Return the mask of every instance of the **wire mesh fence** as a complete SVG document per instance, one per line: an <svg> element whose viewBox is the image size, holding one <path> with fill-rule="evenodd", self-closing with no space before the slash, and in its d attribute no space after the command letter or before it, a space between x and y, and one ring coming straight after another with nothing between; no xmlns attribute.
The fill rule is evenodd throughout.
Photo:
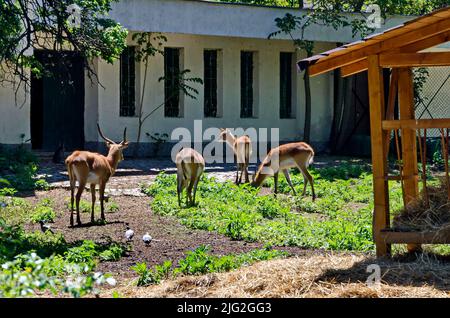
<svg viewBox="0 0 450 318"><path fill-rule="evenodd" d="M437 67L415 70L416 82L418 77L423 79L422 84L416 84L415 112L417 120L418 119L450 118L450 67ZM439 129L430 129L427 133L427 137L432 138L440 138L441 136ZM422 88L417 87L418 85Z"/></svg>

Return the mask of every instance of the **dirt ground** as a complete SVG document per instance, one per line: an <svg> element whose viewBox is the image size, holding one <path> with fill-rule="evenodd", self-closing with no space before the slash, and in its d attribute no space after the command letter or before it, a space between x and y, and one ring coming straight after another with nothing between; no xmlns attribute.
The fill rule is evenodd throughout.
<svg viewBox="0 0 450 318"><path fill-rule="evenodd" d="M69 228L70 212L66 205L70 194L67 188L67 177L64 166L50 163L42 163L40 172L53 186L53 190L31 194L26 198L34 204L44 198L53 198L55 211L59 212L52 229L63 234L68 243L89 239L99 243L111 241L118 242L125 242L124 235L127 223L136 233L128 255L117 262L101 262L98 267L99 271L111 273L119 282L115 288L121 297L411 297L448 297L450 288L450 274L448 261L424 259L375 260L371 254L342 252L338 253L316 250L306 250L299 248L279 248L289 252L292 256L288 259L263 262L232 272L193 277L184 277L155 286L144 288L135 287L136 274L129 268L139 262L145 262L150 266L171 260L175 263L184 256L187 251L194 249L201 245L210 245L212 253L219 255L246 252L264 245L259 243L247 243L240 241L233 241L222 235L205 231L187 229L174 218L157 216L150 209L150 198L142 195L139 184L151 182L161 170L166 170L170 173L176 172L170 162L155 160L134 160L121 163L120 168L107 186L108 196L119 205L119 211L106 214L107 225L89 225L90 213L82 213L81 217L84 227ZM370 289L365 282L370 274L366 272L367 266L374 263L380 264L384 281L379 289ZM223 167L208 167L207 172L214 175L220 180L234 179L234 165L227 165ZM337 158L316 159L316 165L338 165L341 160ZM140 238L147 232L155 239L149 246L145 245ZM112 297L112 290L104 290L102 297ZM85 191L82 198L90 202L90 193Z"/></svg>
<svg viewBox="0 0 450 318"><path fill-rule="evenodd" d="M62 233L68 243L74 243L80 240L92 240L99 244L106 243L111 241L116 242L126 243L125 234L127 223L136 235L130 244L131 248L127 256L116 262L101 262L97 270L112 273L118 280L137 276L130 268L138 262L145 262L150 266L161 263L167 260L172 260L175 264L179 259L184 258L186 252L194 249L201 245L209 245L213 254L222 255L233 253L243 253L264 246L260 243L248 243L240 241L233 241L222 235L210 232L190 229L182 225L174 218L158 216L152 213L150 207L150 197L117 196L110 198L120 206L119 211L106 214L107 225L90 225L90 213L81 213L82 227L70 227L70 212L66 205L71 194L65 189L54 189L46 192L38 192L28 200L35 203L45 198L52 198L53 206L58 215L51 227L55 233ZM299 248L279 248L295 255L302 255L307 252ZM155 239L148 247L144 244L141 238L147 232ZM83 194L83 199L90 200L90 193L86 191ZM39 230L39 226L35 225L31 230ZM101 218L97 212L96 219Z"/></svg>

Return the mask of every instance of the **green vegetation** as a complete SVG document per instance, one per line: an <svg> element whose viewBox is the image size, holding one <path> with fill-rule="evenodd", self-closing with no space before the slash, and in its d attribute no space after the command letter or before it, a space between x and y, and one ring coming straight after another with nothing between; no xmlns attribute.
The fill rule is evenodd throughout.
<svg viewBox="0 0 450 318"><path fill-rule="evenodd" d="M363 164L354 164L348 163L335 168L312 169L318 199L313 203L309 197L292 196L280 194L277 198L273 195L260 196L259 190L247 185L238 187L230 182L222 183L205 175L199 185L199 203L198 207L178 208L176 200L176 187L175 176L162 174L158 176L155 182L142 190L153 197L152 208L154 212L163 215L173 215L180 219L182 224L192 228L219 232L235 240L257 241L278 246L298 246L308 248L322 248L334 250L353 250L368 251L373 249L372 232L371 233L373 204L372 199L372 178L369 172L370 166ZM392 207L398 207L401 202L400 185L391 183ZM301 193L303 186L303 180L299 173L292 174L292 180L297 192ZM280 178L279 191L286 194L291 190L284 178ZM265 185L273 187L273 180L269 178Z"/></svg>
<svg viewBox="0 0 450 318"><path fill-rule="evenodd" d="M275 246L297 246L307 248L337 250L372 251L374 247L372 233L373 190L371 168L369 164L356 160L342 162L336 166L309 169L314 177L317 197L315 202L311 202L309 186L305 197L291 195L289 186L284 178L279 178L279 195L260 195L259 190L247 185L237 186L230 182L219 182L205 174L199 184L199 202L197 207L178 207L176 199L176 183L174 175L160 174L152 185L142 187L142 191L153 198L151 205L154 212L163 215L177 216L181 223L191 228L218 232L236 240L256 241ZM389 181L390 205L392 216L403 207L401 184L395 181ZM298 171L292 171L291 178L297 193L303 193L303 178ZM447 246L427 246L427 250L441 254L448 254L450 250ZM273 178L268 178L263 186L273 188ZM434 185L439 181L429 175L428 186ZM404 253L403 246L395 246L395 251Z"/></svg>
<svg viewBox="0 0 450 318"><path fill-rule="evenodd" d="M34 223L38 223L42 221L45 222L53 222L56 216L56 213L51 206L51 200L47 199L43 199L38 205L34 210L34 211L31 215L31 221Z"/></svg>
<svg viewBox="0 0 450 318"><path fill-rule="evenodd" d="M185 275L198 275L216 272L226 272L240 268L241 266L250 265L258 261L269 260L282 257L286 257L288 254L282 251L274 250L268 247L264 249L253 250L251 252L239 254L233 254L222 256L217 256L209 254L209 247L205 246L201 246L196 249L188 252L185 258L179 261L178 267L172 268L172 261L167 261L160 265L156 265L153 269L149 269L145 263L139 263L131 268L139 275L137 286L147 286L153 284L159 284L162 279L166 279L170 276Z"/></svg>
<svg viewBox="0 0 450 318"><path fill-rule="evenodd" d="M105 202L105 212L108 213L114 213L119 211L120 210L120 206L115 202L109 198L109 202ZM83 213L91 213L92 205L91 201L89 201L82 199L81 198L79 208L80 206L80 212ZM95 213L100 213L100 204L99 200L97 200L94 209ZM66 205L67 209L71 208L70 200L68 197ZM75 204L74 207L75 209Z"/></svg>
<svg viewBox="0 0 450 318"><path fill-rule="evenodd" d="M49 190L49 185L45 180L36 178L38 166L37 163L37 159L32 152L23 147L19 147L11 150L0 150L0 195L6 195L10 196L15 194L18 191L41 190Z"/></svg>

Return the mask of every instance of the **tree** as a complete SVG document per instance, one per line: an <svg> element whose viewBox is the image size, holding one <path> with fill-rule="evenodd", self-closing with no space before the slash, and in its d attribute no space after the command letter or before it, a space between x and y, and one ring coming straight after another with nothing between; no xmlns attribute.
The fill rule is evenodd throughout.
<svg viewBox="0 0 450 318"><path fill-rule="evenodd" d="M45 65L41 64L32 54L33 50L45 48L57 52L72 50L79 52L83 59L89 78L96 77L96 73L89 64L90 60L97 57L111 63L117 58L125 47L125 41L128 31L118 23L106 17L111 8L111 3L119 0L73 0L72 4L65 0L2 0L0 4L0 85L12 85L18 91L23 83L26 91L29 89L31 74L38 76L58 75L46 72ZM55 62L62 65L66 63L65 59L61 57ZM60 55L55 53L56 58Z"/></svg>
<svg viewBox="0 0 450 318"><path fill-rule="evenodd" d="M284 17L275 19L275 23L279 30L269 35L269 39L281 34L288 34L298 50L305 52L307 57L314 55L314 43L304 39L304 35L310 25L320 25L334 28L335 29L350 27L354 38L358 37L361 38L374 31L367 25L365 15L354 15L352 20L342 13L362 12L365 6L372 4L378 4L381 9L381 14L385 18L393 14L424 14L447 5L449 0L375 0L371 1L363 0L312 0L308 2L313 3L313 9L304 11L298 16L287 13ZM311 114L311 100L310 83L308 71L307 69L304 76L305 96L305 115L304 138L306 142L310 142ZM293 34L295 30L300 30L300 38L294 38Z"/></svg>
<svg viewBox="0 0 450 318"><path fill-rule="evenodd" d="M186 96L195 99L198 94L198 90L189 84L192 83L203 84L202 79L195 77L188 77L188 75L191 71L189 69L183 70L176 74L166 75L159 78L159 81L169 80L169 76L173 76L170 78L175 84L172 89L172 93L167 96L163 102L147 113L144 110L144 99L147 85L146 85L150 59L158 54L164 55L163 44L168 41L165 36L160 34L156 34L149 32L139 32L133 34L132 39L137 43L135 56L135 60L144 64L144 71L142 88L140 91L140 95L138 109L138 130L136 144L134 148L133 154L136 158L139 153L143 125L147 119L151 117L155 112L165 105L167 101L171 99L176 94L180 92ZM151 137L155 140L157 138Z"/></svg>

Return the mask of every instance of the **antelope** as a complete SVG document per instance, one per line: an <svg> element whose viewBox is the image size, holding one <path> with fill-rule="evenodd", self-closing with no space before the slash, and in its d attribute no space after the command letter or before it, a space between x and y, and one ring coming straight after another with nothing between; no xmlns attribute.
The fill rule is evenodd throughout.
<svg viewBox="0 0 450 318"><path fill-rule="evenodd" d="M101 211L101 219L105 221L104 206L104 193L106 184L111 176L114 174L120 161L124 160L123 155L123 150L127 148L129 143L126 138L126 128L124 129L123 142L116 143L110 139L106 138L102 132L99 125L97 124L98 131L101 138L105 141L108 148L108 154L106 157L100 154L87 151L74 151L65 161L69 176L71 193L71 216L70 223L73 227L74 201L74 197L76 181L78 181L78 190L76 194L76 201L77 223L80 227L81 224L79 208L79 203L86 184L89 182L92 199L91 222L94 223L94 211L96 196L95 191L97 183L99 186L99 191Z"/></svg>
<svg viewBox="0 0 450 318"><path fill-rule="evenodd" d="M191 148L184 148L180 150L175 159L177 168L177 187L178 203L181 208L181 196L184 188L186 188L186 206L195 205L195 198L197 190L198 183L201 176L205 168L205 162L203 157L198 152Z"/></svg>
<svg viewBox="0 0 450 318"><path fill-rule="evenodd" d="M251 185L258 187L261 186L265 179L273 174L274 180L274 191L277 195L278 175L281 169L295 196L296 192L291 181L289 173L289 169L293 167L298 167L304 178L304 183L303 196L305 195L308 182L310 183L312 191L312 198L314 202L316 197L314 191L313 178L307 169L313 162L314 155L314 151L311 146L303 142L299 142L295 143L290 143L272 149L267 155L259 167Z"/></svg>
<svg viewBox="0 0 450 318"><path fill-rule="evenodd" d="M239 184L242 182L242 175L245 174L245 183L249 182L249 178L248 169L250 157L252 153L252 145L250 137L246 135L239 137L234 136L229 129L223 129L222 127L219 139L226 142L233 150L237 163L236 179L234 183ZM241 173L239 178L239 172Z"/></svg>

